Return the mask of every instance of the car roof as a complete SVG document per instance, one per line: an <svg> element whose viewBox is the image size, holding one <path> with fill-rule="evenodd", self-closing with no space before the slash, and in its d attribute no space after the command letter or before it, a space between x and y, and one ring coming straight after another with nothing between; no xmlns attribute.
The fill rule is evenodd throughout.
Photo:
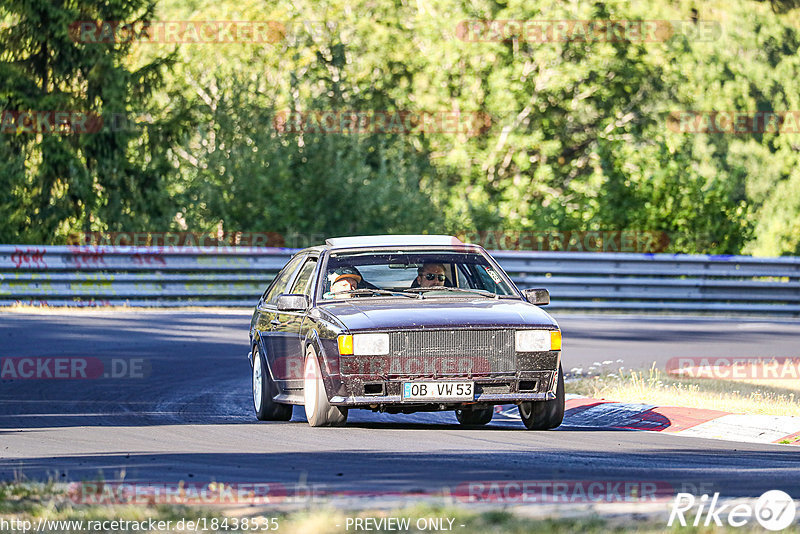
<svg viewBox="0 0 800 534"><path fill-rule="evenodd" d="M326 240L326 245L331 249L394 246L466 246L458 237L443 235L375 235L373 236L359 236L331 238Z"/></svg>

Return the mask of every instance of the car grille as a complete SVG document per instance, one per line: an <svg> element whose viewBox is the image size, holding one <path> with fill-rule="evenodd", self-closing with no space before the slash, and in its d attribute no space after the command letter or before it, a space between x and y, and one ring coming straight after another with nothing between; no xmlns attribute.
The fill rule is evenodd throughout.
<svg viewBox="0 0 800 534"><path fill-rule="evenodd" d="M514 330L425 330L417 331L393 332L390 336L390 374L418 375L455 375L501 373L514 372L516 368L516 355L514 349Z"/></svg>

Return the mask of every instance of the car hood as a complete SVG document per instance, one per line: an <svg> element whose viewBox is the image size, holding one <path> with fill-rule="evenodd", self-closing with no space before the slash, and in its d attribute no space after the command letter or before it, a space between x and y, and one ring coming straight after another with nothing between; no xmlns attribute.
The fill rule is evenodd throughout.
<svg viewBox="0 0 800 534"><path fill-rule="evenodd" d="M354 298L348 300L323 305L319 308L332 315L342 322L347 329L351 330L447 328L466 327L509 327L528 326L557 327L556 321L547 313L536 306L520 300L504 299L442 298L410 299Z"/></svg>

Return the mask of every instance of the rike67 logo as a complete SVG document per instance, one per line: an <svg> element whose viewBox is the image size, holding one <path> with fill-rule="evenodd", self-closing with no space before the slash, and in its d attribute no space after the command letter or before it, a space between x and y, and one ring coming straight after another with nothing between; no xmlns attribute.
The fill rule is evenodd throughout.
<svg viewBox="0 0 800 534"><path fill-rule="evenodd" d="M754 505L745 502L720 504L718 491L711 497L705 493L699 499L689 493L678 493L673 503L668 523L670 527L676 522L681 526L709 526L713 523L717 526L722 526L725 521L730 527L742 527L754 520L763 528L772 531L780 531L790 526L794 521L796 513L796 506L791 496L780 490L770 490L761 495Z"/></svg>

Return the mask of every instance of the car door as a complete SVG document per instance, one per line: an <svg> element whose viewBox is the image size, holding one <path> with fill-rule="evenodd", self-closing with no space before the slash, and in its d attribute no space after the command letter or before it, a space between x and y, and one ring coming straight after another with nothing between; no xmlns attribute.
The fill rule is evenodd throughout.
<svg viewBox="0 0 800 534"><path fill-rule="evenodd" d="M277 342L281 342L280 353L285 359L278 367L284 370L284 377L283 382L279 384L283 389L301 389L303 385L303 360L304 356L302 344L301 328L308 311L278 311L276 316L277 320L273 329ZM303 263L288 292L292 294L303 294L307 296L310 303L310 289L317 264L317 257L310 256Z"/></svg>
<svg viewBox="0 0 800 534"><path fill-rule="evenodd" d="M261 350L267 359L273 378L278 379L276 375L283 372L276 366L276 362L281 362L284 358L280 355L281 345L276 339L274 329L279 322L278 318L277 301L279 295L287 292L290 284L294 279L298 268L307 255L293 257L275 278L260 300L257 309L256 329L259 333Z"/></svg>

